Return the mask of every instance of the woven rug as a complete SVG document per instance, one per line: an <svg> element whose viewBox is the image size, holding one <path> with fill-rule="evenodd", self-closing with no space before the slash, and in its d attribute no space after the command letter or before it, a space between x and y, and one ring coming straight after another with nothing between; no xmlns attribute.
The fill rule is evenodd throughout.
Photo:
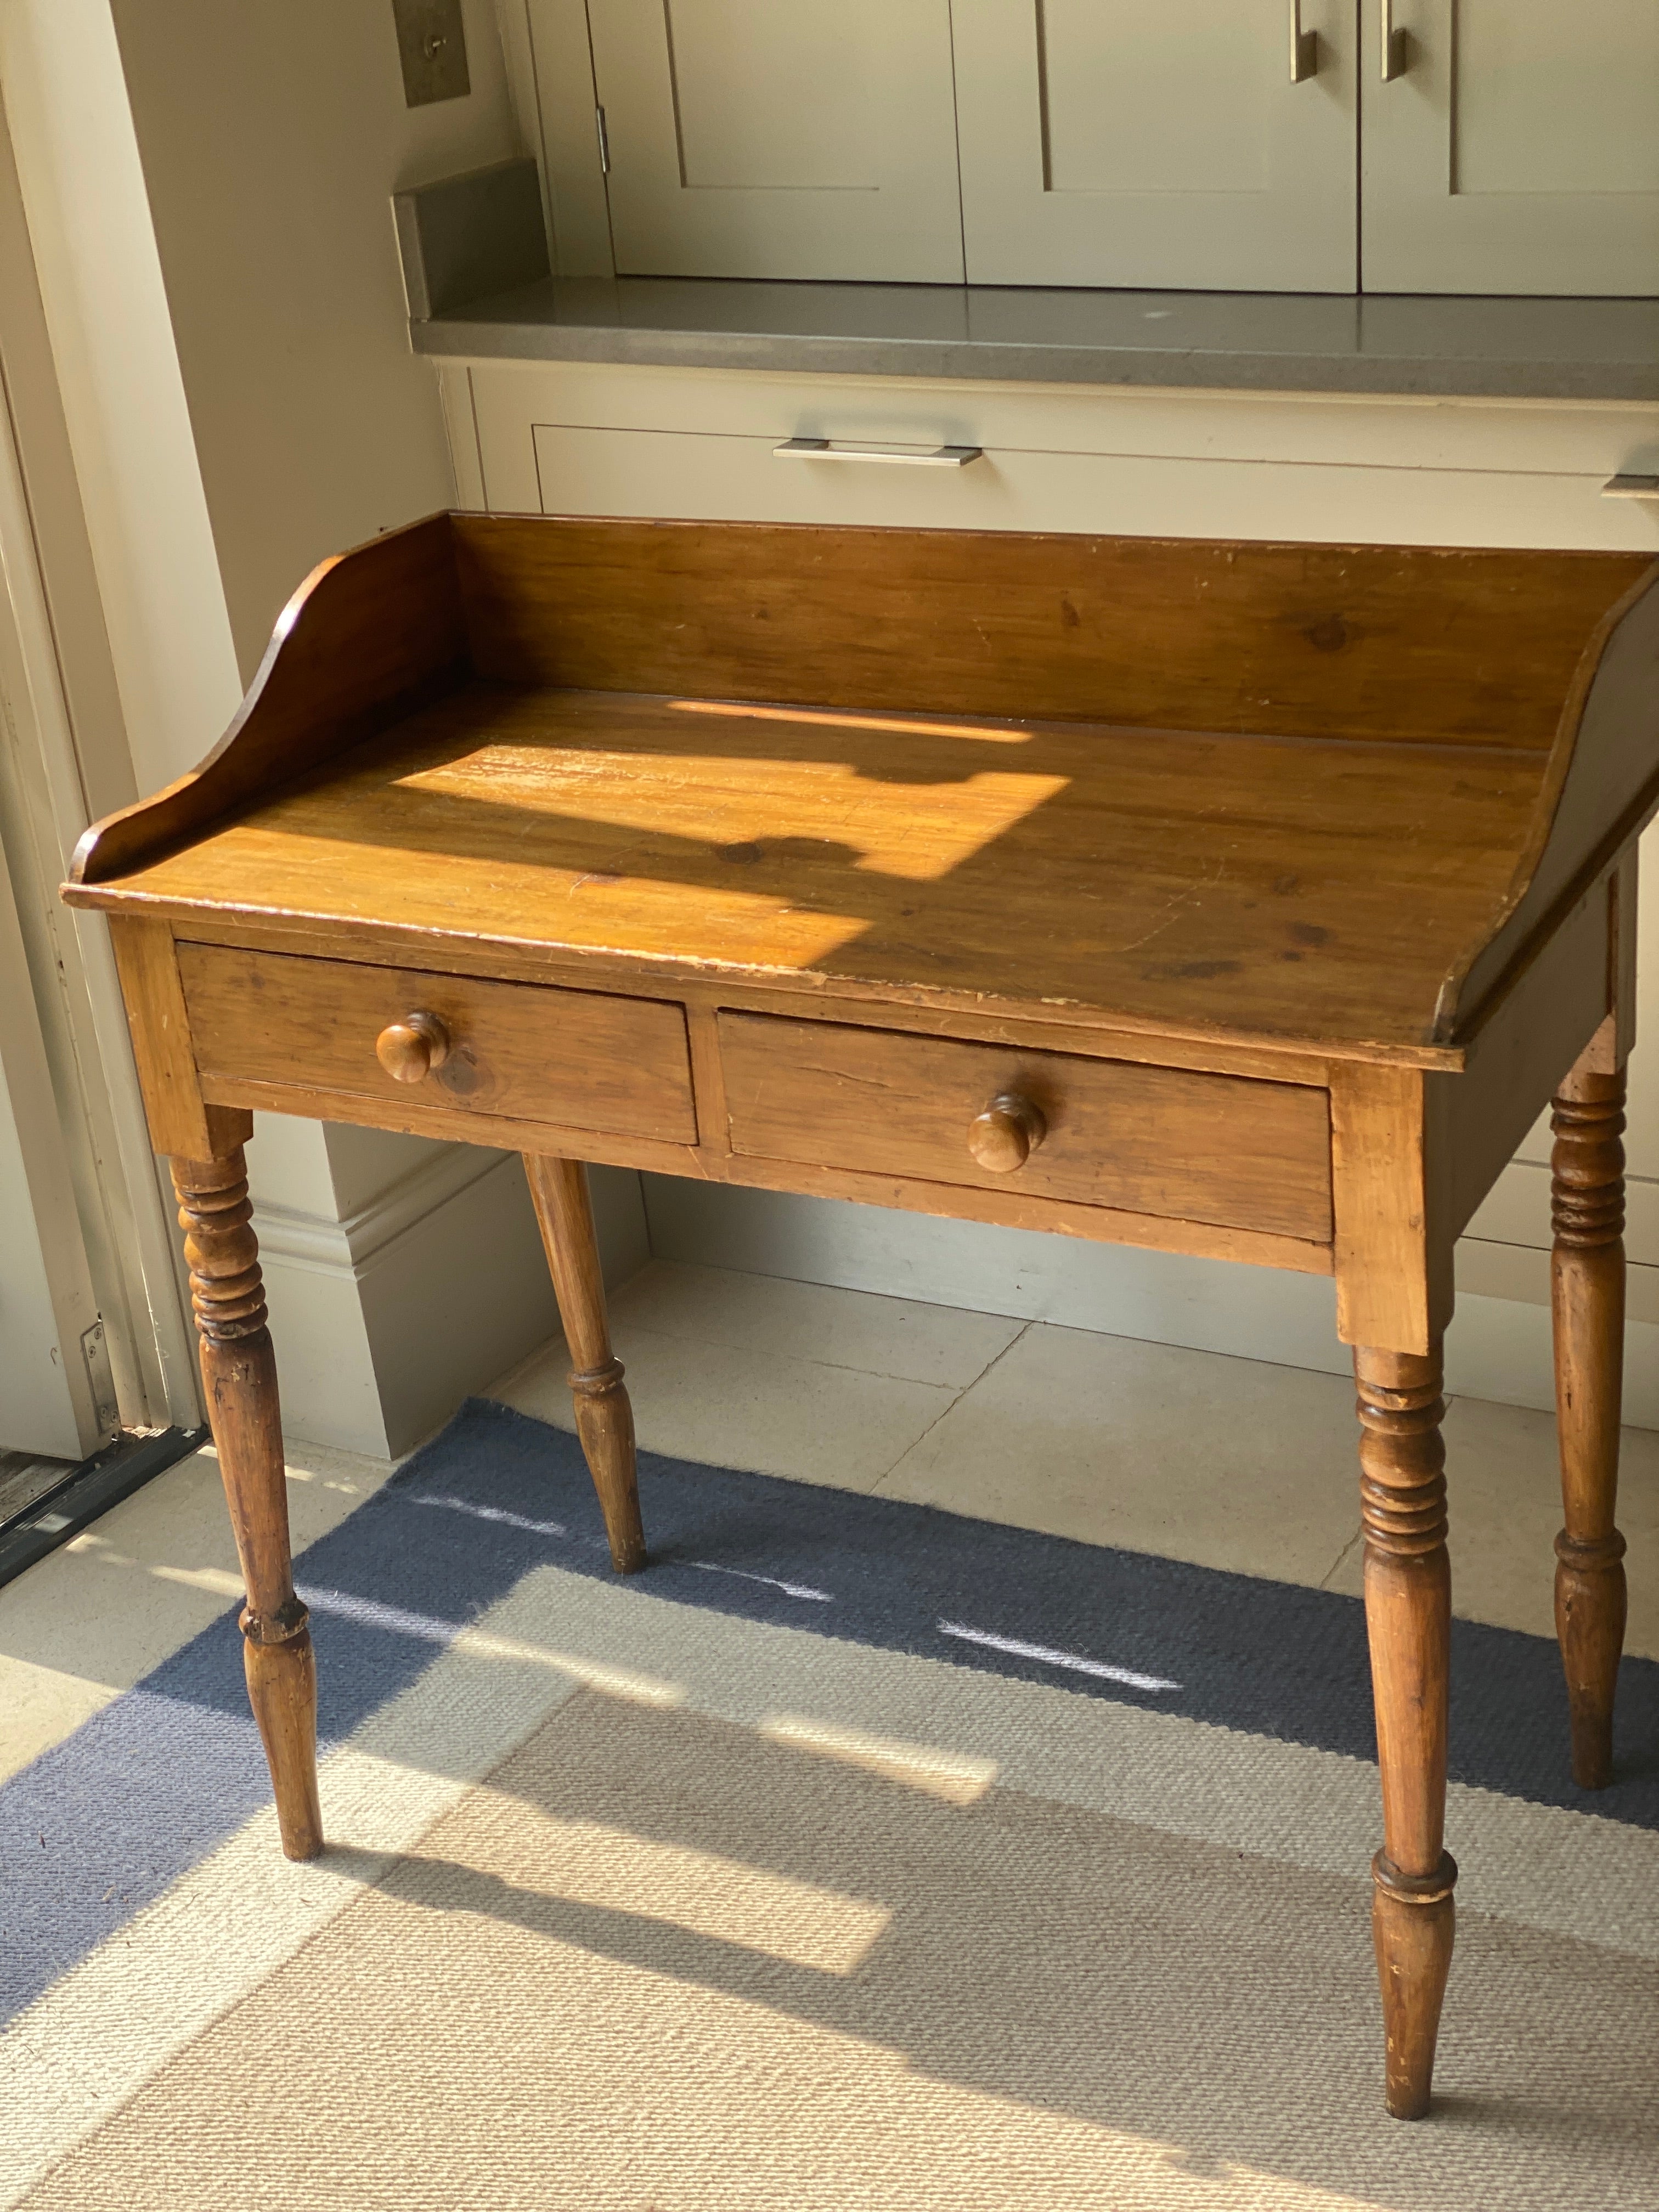
<svg viewBox="0 0 1659 2212"><path fill-rule="evenodd" d="M1626 1662L1616 1784L1590 1800L1565 1777L1565 1705L1554 1648L1538 1638L1458 1623L1449 1840L1464 1870L1433 2117L1414 2128L1385 2119L1365 1871L1379 1826L1361 1607L1351 1599L1014 1530L902 1503L647 1457L641 1475L652 1565L618 1583L573 1438L478 1402L300 1563L320 1659L326 1855L302 1868L281 1860L230 1610L222 1620L0 1791L6 1929L0 1962L0 2203L41 2212L750 2212L1392 2208L1659 2208L1659 1665Z"/></svg>

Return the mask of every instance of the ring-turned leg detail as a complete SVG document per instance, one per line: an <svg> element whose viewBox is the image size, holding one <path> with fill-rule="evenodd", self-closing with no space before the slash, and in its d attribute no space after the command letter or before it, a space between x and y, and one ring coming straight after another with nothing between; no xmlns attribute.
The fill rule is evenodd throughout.
<svg viewBox="0 0 1659 2212"><path fill-rule="evenodd" d="M1625 1073L1594 1073L1576 1068L1553 1101L1552 1279L1558 1426L1565 1526L1556 1540L1555 1612L1570 1703L1572 1771L1576 1782L1588 1790L1605 1787L1612 1777L1612 1714L1626 1624L1625 1540L1614 1524L1620 1425L1626 1285L1624 1224Z"/></svg>
<svg viewBox="0 0 1659 2212"><path fill-rule="evenodd" d="M1428 2109L1438 2025L1453 1946L1455 1865L1443 1849L1450 1612L1440 1359L1361 1349L1355 1355L1360 1423L1365 1597L1383 1803L1384 1845L1373 1862L1373 1931L1384 2015L1387 2110L1398 2118L1419 2118Z"/></svg>
<svg viewBox="0 0 1659 2212"><path fill-rule="evenodd" d="M222 1159L171 1162L185 1243L206 1401L244 1578L247 1602L240 1618L248 1692L271 1772L283 1850L291 1860L314 1857L324 1847L316 1773L316 1680L307 1609L294 1592L276 1370L240 1147Z"/></svg>
<svg viewBox="0 0 1659 2212"><path fill-rule="evenodd" d="M635 1571L645 1564L646 1553L637 1490L634 1422L621 1363L612 1354L586 1165L556 1156L526 1154L525 1161L573 1365L569 1378L579 1436L604 1515L613 1565L620 1573Z"/></svg>

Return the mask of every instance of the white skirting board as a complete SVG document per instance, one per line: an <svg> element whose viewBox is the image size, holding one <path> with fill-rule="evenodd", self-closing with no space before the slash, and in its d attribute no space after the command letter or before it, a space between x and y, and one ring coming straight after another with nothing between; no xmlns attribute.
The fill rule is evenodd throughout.
<svg viewBox="0 0 1659 2212"><path fill-rule="evenodd" d="M442 1424L462 1401L559 1330L556 1305L520 1158L449 1147L343 1222L265 1205L255 1215L276 1348L285 1428L308 1441L379 1457L399 1455ZM648 1258L638 1177L629 1170L591 1170L596 1224L608 1282L621 1282Z"/></svg>
<svg viewBox="0 0 1659 2212"><path fill-rule="evenodd" d="M896 1212L860 1204L642 1176L653 1256L832 1285L1325 1371L1346 1372L1351 1357L1336 1338L1333 1282L1323 1278L1085 1242L1066 1237ZM1553 1406L1551 1321L1547 1304L1463 1291L1447 1341L1448 1393L1547 1410ZM1631 1425L1659 1429L1659 1322L1635 1318L1627 1323L1625 1419ZM1490 1280L1490 1266L1468 1271Z"/></svg>

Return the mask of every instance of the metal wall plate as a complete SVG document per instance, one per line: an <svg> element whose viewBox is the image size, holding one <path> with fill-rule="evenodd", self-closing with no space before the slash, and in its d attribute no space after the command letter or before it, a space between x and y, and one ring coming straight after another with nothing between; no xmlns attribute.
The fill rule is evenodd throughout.
<svg viewBox="0 0 1659 2212"><path fill-rule="evenodd" d="M82 1335L81 1341L93 1401L94 1419L105 1441L111 1441L119 1434L120 1424L110 1353L101 1316Z"/></svg>
<svg viewBox="0 0 1659 2212"><path fill-rule="evenodd" d="M467 95L471 90L461 0L392 0L406 102L411 107Z"/></svg>

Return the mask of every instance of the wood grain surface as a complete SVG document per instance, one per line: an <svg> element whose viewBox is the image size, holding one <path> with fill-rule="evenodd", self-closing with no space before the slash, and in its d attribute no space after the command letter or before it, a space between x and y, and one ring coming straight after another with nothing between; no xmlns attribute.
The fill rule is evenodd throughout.
<svg viewBox="0 0 1659 2212"><path fill-rule="evenodd" d="M1329 1124L1325 1094L1306 1088L915 1037L825 1024L801 1024L757 1015L725 1013L719 1028L733 1152L988 1188L1017 1187L1031 1194L1326 1242L1331 1235ZM1044 1134L1012 1175L982 1164L971 1144L974 1122L994 1101L1011 1092L1037 1108Z"/></svg>
<svg viewBox="0 0 1659 2212"><path fill-rule="evenodd" d="M1641 555L1344 546L825 526L471 516L453 517L457 556L476 669L511 681L995 716L1014 715L1329 738L1453 740L1548 750L1585 645L1601 617L1652 564Z"/></svg>
<svg viewBox="0 0 1659 2212"><path fill-rule="evenodd" d="M1613 1717L1627 1607L1624 1538L1615 1524L1620 1437L1626 1277L1624 1243L1626 1073L1622 1066L1605 1073L1595 1063L1612 1055L1606 1040L1571 1070L1555 1099L1552 1118L1553 1307L1558 1425L1565 1524L1556 1540L1555 1612L1569 1696L1574 1780L1585 1790L1603 1788L1613 1778Z"/></svg>
<svg viewBox="0 0 1659 2212"><path fill-rule="evenodd" d="M622 1363L614 1357L610 1337L604 1279L593 1221L586 1166L580 1160L529 1153L524 1164L551 1273L571 1366L568 1376L578 1433L604 1516L612 1565L620 1574L643 1567L647 1555L637 1486L635 1428Z"/></svg>
<svg viewBox="0 0 1659 2212"><path fill-rule="evenodd" d="M428 1092L434 1104L509 1119L521 1117L682 1143L695 1143L696 1129L683 1010L665 1003L185 944L178 951L197 1059L204 1079L245 1079L294 1090L398 1098L420 1126L417 1099ZM380 1061L376 1043L386 1028L420 1012L435 1017L447 1033L450 1048L418 1087L398 1080Z"/></svg>
<svg viewBox="0 0 1659 2212"><path fill-rule="evenodd" d="M162 844L180 840L262 792L340 757L362 739L463 679L469 650L458 597L449 517L440 514L388 532L350 553L324 562L304 580L284 610L246 698L222 738L198 767L162 791L90 827L77 847L71 874L77 882L107 880Z"/></svg>
<svg viewBox="0 0 1659 2212"><path fill-rule="evenodd" d="M1450 1613L1441 1346L1419 1358L1360 1347L1354 1353L1359 1417L1364 1592L1383 1807L1384 1843L1373 1862L1373 1936L1384 2015L1387 2107L1396 2118L1418 2119L1428 2112L1439 2020L1453 1948L1456 1867L1444 1848L1449 1709Z"/></svg>
<svg viewBox="0 0 1659 2212"><path fill-rule="evenodd" d="M1423 1045L1447 968L1492 928L1540 790L1543 757L1516 750L1316 743L1062 724L1005 724L757 708L605 692L521 691L477 684L423 710L330 779L293 788L124 880L116 899L180 915L262 917L337 929L341 951L357 924L405 930L416 936L628 956L738 977L886 988L995 1012L1013 1006L1233 1036L1392 1050Z"/></svg>

